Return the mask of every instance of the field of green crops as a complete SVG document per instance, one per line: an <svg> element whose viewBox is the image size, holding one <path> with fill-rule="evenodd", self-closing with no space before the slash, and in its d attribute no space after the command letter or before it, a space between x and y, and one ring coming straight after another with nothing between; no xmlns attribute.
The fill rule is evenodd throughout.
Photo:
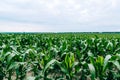
<svg viewBox="0 0 120 80"><path fill-rule="evenodd" d="M120 80L120 34L118 33L111 34L103 33L105 34L99 33L39 33L1 33L0 36L0 80Z"/></svg>

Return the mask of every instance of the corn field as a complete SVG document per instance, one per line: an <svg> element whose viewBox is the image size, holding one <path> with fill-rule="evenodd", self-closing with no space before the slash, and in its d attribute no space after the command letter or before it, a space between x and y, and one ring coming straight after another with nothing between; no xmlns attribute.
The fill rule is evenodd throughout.
<svg viewBox="0 0 120 80"><path fill-rule="evenodd" d="M0 80L120 80L120 35L118 34L99 34L95 33L91 34L70 33L40 33L42 34L36 33L1 33L0 36Z"/></svg>

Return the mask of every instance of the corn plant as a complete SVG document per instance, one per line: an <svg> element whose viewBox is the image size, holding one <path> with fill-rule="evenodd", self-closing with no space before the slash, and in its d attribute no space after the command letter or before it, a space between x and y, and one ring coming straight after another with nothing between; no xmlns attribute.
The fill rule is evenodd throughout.
<svg viewBox="0 0 120 80"><path fill-rule="evenodd" d="M12 80L16 79L17 80L112 80L120 80L120 37L118 33L111 34L103 33L1 33L0 36L0 80L6 80L4 79Z"/></svg>

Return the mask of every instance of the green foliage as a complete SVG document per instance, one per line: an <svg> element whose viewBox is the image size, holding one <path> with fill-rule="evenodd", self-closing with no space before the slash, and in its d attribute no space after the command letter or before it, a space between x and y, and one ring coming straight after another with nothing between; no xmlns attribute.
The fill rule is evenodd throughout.
<svg viewBox="0 0 120 80"><path fill-rule="evenodd" d="M21 33L16 34L10 33L12 34L0 34L0 80L8 79L9 80L61 80L120 80L120 38L119 34L105 34L93 33L89 34L85 33L66 33L47 33L35 34L27 33L19 34Z"/></svg>

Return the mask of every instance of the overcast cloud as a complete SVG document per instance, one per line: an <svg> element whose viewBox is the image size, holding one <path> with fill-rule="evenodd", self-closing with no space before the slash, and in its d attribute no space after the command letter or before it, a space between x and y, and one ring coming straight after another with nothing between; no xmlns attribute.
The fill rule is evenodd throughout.
<svg viewBox="0 0 120 80"><path fill-rule="evenodd" d="M94 32L113 31L120 31L120 4L120 0L0 0L0 32Z"/></svg>

